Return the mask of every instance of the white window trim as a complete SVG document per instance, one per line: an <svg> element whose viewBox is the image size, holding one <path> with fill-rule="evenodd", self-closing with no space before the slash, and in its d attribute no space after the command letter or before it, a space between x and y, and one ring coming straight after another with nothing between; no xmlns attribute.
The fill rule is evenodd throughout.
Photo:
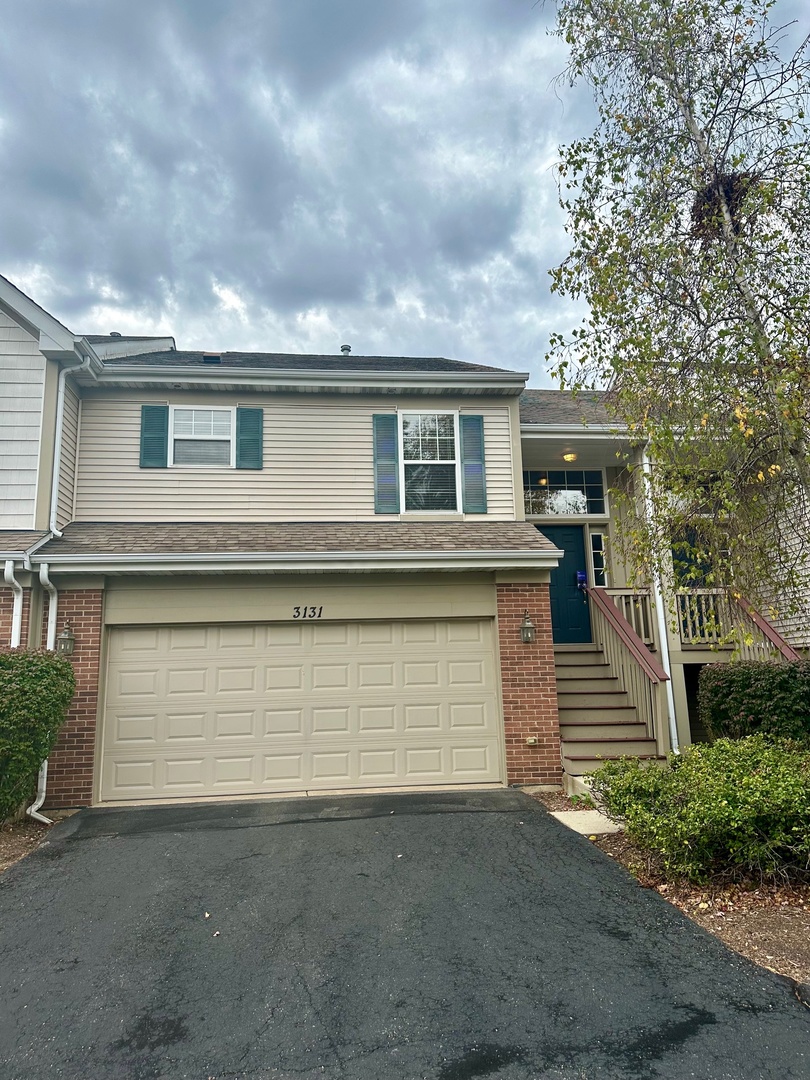
<svg viewBox="0 0 810 1080"><path fill-rule="evenodd" d="M610 587L610 573L608 565L607 543L608 537L607 529L594 527L587 530L587 535L588 551L590 558L590 566L591 580L595 587L597 571L595 564L595 552L593 546L593 538L597 536L601 537L601 550L604 566L602 572L604 576L604 587Z"/></svg>
<svg viewBox="0 0 810 1080"><path fill-rule="evenodd" d="M605 467L595 467L581 470L567 467L560 469L555 466L536 466L538 467L522 468L521 473L521 481L523 481L523 472L536 471L561 471L565 472L576 471L599 471L602 476L602 486L604 506L604 512L597 514L580 514L574 515L526 514L527 519L536 520L542 520L548 523L561 522L569 522L573 524L580 522L586 523L590 521L599 522L609 519L611 511ZM525 486L522 486L523 496L525 500Z"/></svg>
<svg viewBox="0 0 810 1080"><path fill-rule="evenodd" d="M400 509L400 514L436 515L461 514L461 458L459 413L457 410L419 409L398 410L398 442ZM415 415L431 415L452 416L454 425L454 445L456 501L455 509L431 510L418 509L410 510L406 509L405 478L405 464L416 464L410 461L406 462L404 452L404 417ZM450 462L438 461L434 464L450 464Z"/></svg>
<svg viewBox="0 0 810 1080"><path fill-rule="evenodd" d="M168 467L180 469L208 470L213 469L219 470L228 468L235 469L236 465L236 407L197 405L182 405L169 405L169 426ZM191 411L195 409L230 414L231 419L230 428L230 433L229 437L214 435L206 436L205 441L230 441L230 459L229 464L194 464L188 463L174 464L174 450L175 436L174 427L176 410ZM180 439L194 440L198 438L202 441L202 437L179 435Z"/></svg>

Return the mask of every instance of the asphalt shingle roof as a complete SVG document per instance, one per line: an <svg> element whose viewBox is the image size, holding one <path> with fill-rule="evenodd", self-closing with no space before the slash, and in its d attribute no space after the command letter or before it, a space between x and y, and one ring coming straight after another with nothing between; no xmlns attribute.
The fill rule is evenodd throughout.
<svg viewBox="0 0 810 1080"><path fill-rule="evenodd" d="M26 551L46 535L45 531L23 530L0 530L0 556L7 555L19 555Z"/></svg>
<svg viewBox="0 0 810 1080"><path fill-rule="evenodd" d="M94 555L215 554L411 552L471 551L476 552L545 551L554 550L554 546L531 525L525 522L469 522L301 523L72 523L65 528L62 539L52 539L39 550L42 556Z"/></svg>
<svg viewBox="0 0 810 1080"><path fill-rule="evenodd" d="M583 424L610 425L615 423L604 404L605 396L603 392L584 391L575 395L568 391L537 389L527 389L519 397L521 423L525 424L578 426Z"/></svg>
<svg viewBox="0 0 810 1080"><path fill-rule="evenodd" d="M200 366L208 368L239 368L287 371L315 370L340 372L397 371L434 372L489 372L501 374L515 374L507 369L496 368L437 357L393 357L342 355L286 354L248 352L226 352L209 354L199 351L186 351L166 350L105 359L105 368L121 365L144 367L183 367ZM211 362L212 355L220 357L219 363Z"/></svg>

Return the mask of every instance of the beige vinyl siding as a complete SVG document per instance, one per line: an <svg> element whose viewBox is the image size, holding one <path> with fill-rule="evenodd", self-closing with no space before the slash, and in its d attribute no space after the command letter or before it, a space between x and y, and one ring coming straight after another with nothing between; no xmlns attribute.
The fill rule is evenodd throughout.
<svg viewBox="0 0 810 1080"><path fill-rule="evenodd" d="M34 523L40 436L46 363L35 338L0 310L0 528L31 528Z"/></svg>
<svg viewBox="0 0 810 1080"><path fill-rule="evenodd" d="M70 381L66 381L64 402L63 423L57 511L57 522L59 529L73 519L74 489L79 429L80 400L74 387Z"/></svg>
<svg viewBox="0 0 810 1080"><path fill-rule="evenodd" d="M179 393L168 399L152 393L122 398L91 391L82 398L80 454L76 496L76 521L195 521L374 520L372 414L396 411L391 398L347 397L337 401L320 396L249 397L233 394L204 395ZM261 406L264 410L264 467L261 471L199 468L139 469L140 405L167 402L176 405ZM485 416L488 517L503 520L514 519L510 417L508 403L491 401L464 405L463 411ZM400 410L449 411L454 403L434 398L397 399Z"/></svg>

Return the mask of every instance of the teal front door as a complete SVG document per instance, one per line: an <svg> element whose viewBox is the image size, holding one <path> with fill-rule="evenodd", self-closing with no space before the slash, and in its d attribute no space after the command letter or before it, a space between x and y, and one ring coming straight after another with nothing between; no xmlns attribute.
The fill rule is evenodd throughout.
<svg viewBox="0 0 810 1080"><path fill-rule="evenodd" d="M558 548L565 552L558 567L551 571L550 596L553 642L559 644L590 643L592 639L588 604L584 593L577 586L577 571L587 571L584 529L580 526L557 525L549 526L536 526L540 532Z"/></svg>

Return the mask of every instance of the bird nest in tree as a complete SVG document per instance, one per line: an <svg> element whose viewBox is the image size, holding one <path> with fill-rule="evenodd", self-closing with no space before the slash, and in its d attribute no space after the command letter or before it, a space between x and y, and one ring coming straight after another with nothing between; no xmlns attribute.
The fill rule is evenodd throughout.
<svg viewBox="0 0 810 1080"><path fill-rule="evenodd" d="M739 236L743 223L743 206L749 192L757 181L757 177L748 172L732 173L717 172L712 179L696 192L692 207L693 234L703 239L719 238L723 235L724 203L728 209L734 234Z"/></svg>

